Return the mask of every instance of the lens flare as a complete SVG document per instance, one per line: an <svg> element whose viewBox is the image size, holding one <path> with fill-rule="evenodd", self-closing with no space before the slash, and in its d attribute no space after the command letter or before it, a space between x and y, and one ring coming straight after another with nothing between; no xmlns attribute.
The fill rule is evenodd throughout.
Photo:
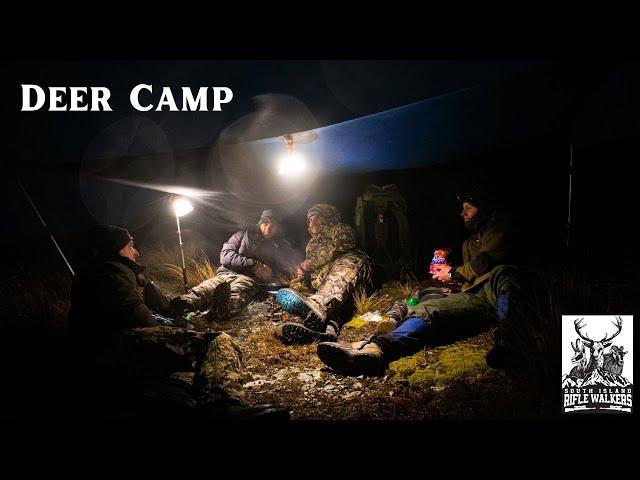
<svg viewBox="0 0 640 480"><path fill-rule="evenodd" d="M178 217L181 217L189 213L194 209L190 201L185 198L180 197L173 201L173 205L175 212Z"/></svg>

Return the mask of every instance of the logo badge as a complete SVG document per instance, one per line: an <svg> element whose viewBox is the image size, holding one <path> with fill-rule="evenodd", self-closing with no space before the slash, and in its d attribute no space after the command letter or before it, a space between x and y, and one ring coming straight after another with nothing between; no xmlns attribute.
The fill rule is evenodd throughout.
<svg viewBox="0 0 640 480"><path fill-rule="evenodd" d="M562 383L563 413L576 412L604 413L619 412L633 413L633 315L621 316L606 315L598 316L575 315L562 315Z"/></svg>

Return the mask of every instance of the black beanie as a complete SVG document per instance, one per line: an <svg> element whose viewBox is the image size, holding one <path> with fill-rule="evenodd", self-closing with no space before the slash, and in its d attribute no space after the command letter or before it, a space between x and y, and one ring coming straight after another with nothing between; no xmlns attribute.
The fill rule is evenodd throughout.
<svg viewBox="0 0 640 480"><path fill-rule="evenodd" d="M457 198L460 203L468 203L483 211L487 214L492 213L496 206L495 199L488 192L483 189L476 187L464 192L457 194Z"/></svg>
<svg viewBox="0 0 640 480"><path fill-rule="evenodd" d="M107 225L98 225L91 228L88 235L89 247L101 253L117 253L130 242L134 239L126 229L115 226Z"/></svg>

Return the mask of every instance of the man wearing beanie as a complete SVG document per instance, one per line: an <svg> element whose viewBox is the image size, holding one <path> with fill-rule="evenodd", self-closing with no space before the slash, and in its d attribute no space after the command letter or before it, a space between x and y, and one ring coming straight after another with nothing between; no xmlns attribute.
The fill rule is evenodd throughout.
<svg viewBox="0 0 640 480"><path fill-rule="evenodd" d="M109 225L99 225L90 229L88 235L88 244L91 254L87 264L80 271L74 281L72 293L72 306L69 318L70 326L75 334L96 338L105 338L105 333L115 333L129 328L154 326L158 323L145 303L139 288L146 284L143 275L143 267L135 260L140 256L134 245L133 238L126 229Z"/></svg>
<svg viewBox="0 0 640 480"><path fill-rule="evenodd" d="M278 214L272 209L263 210L256 226L248 229L237 231L223 244L220 255L220 265L215 276L194 287L186 294L173 299L170 304L177 310L203 310L213 305L212 293L217 286L225 282L229 284L231 292L230 309L232 315L238 313L260 290L262 285L270 283L279 283L280 279L289 279L296 265L300 260L301 254L293 249L282 233L281 221Z"/></svg>
<svg viewBox="0 0 640 480"><path fill-rule="evenodd" d="M168 381L170 375L177 371L194 373L188 393L197 399L239 402L244 394L241 383L242 371L240 360L240 348L227 333L203 333L170 326L171 321L154 314L145 303L141 288L151 285L143 276L143 268L136 260L139 254L134 245L133 238L126 229L108 225L98 225L89 230L88 239L90 257L73 281L69 326L75 354L75 363L80 367L82 382L95 382L103 397L110 390L102 383L110 378L115 392L122 386L134 387Z"/></svg>
<svg viewBox="0 0 640 480"><path fill-rule="evenodd" d="M327 204L316 204L309 209L307 215L308 232L311 237L306 247L306 258L298 267L298 285L293 288L282 289L278 292L277 300L285 311L300 316L305 321L301 323L287 323L282 326L280 334L285 344L300 344L336 339L344 319L350 319L354 308L353 297L357 289L371 283L371 264L367 255L356 248L355 231L351 226L342 223L340 213L335 206ZM301 292L310 286L314 292L309 297Z"/></svg>
<svg viewBox="0 0 640 480"><path fill-rule="evenodd" d="M431 299L409 308L406 320L394 330L385 334L377 333L367 340L354 343L325 342L318 345L318 357L327 365L336 370L348 373L375 375L381 374L388 363L401 357L413 354L425 346L479 333L506 317L509 302L523 295L523 285L515 278L521 278L522 268L506 264L512 261L513 251L507 226L497 215L492 203L487 195L477 189L457 197L462 205L461 215L470 235L463 244L463 264L458 266L444 266L432 277L443 282L455 281L461 284L461 291L443 298Z"/></svg>

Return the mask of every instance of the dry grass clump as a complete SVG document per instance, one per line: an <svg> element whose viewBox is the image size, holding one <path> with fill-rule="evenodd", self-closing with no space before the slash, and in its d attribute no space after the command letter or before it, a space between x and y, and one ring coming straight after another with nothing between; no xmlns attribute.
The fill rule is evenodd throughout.
<svg viewBox="0 0 640 480"><path fill-rule="evenodd" d="M143 255L140 259L140 262L147 265L151 277L164 284L177 285L182 285L182 266L180 250L178 246L171 247L167 247L163 245L156 245L144 249ZM214 276L217 266L211 262L201 246L194 244L192 245L184 245L185 262L187 269L187 280L188 286L192 287Z"/></svg>
<svg viewBox="0 0 640 480"><path fill-rule="evenodd" d="M215 276L216 272L216 267L213 266L207 257L192 259L186 262L187 270L187 283L189 287L195 286ZM176 281L182 282L183 278L182 267L178 265L170 264L165 264L165 275Z"/></svg>
<svg viewBox="0 0 640 480"><path fill-rule="evenodd" d="M408 283L393 282L383 285L381 289L369 295L364 288L358 289L354 295L354 301L357 315L361 315L368 312L373 312L377 310L381 313L385 313L393 305L396 300L400 300L408 298L411 294L413 290L412 284Z"/></svg>

